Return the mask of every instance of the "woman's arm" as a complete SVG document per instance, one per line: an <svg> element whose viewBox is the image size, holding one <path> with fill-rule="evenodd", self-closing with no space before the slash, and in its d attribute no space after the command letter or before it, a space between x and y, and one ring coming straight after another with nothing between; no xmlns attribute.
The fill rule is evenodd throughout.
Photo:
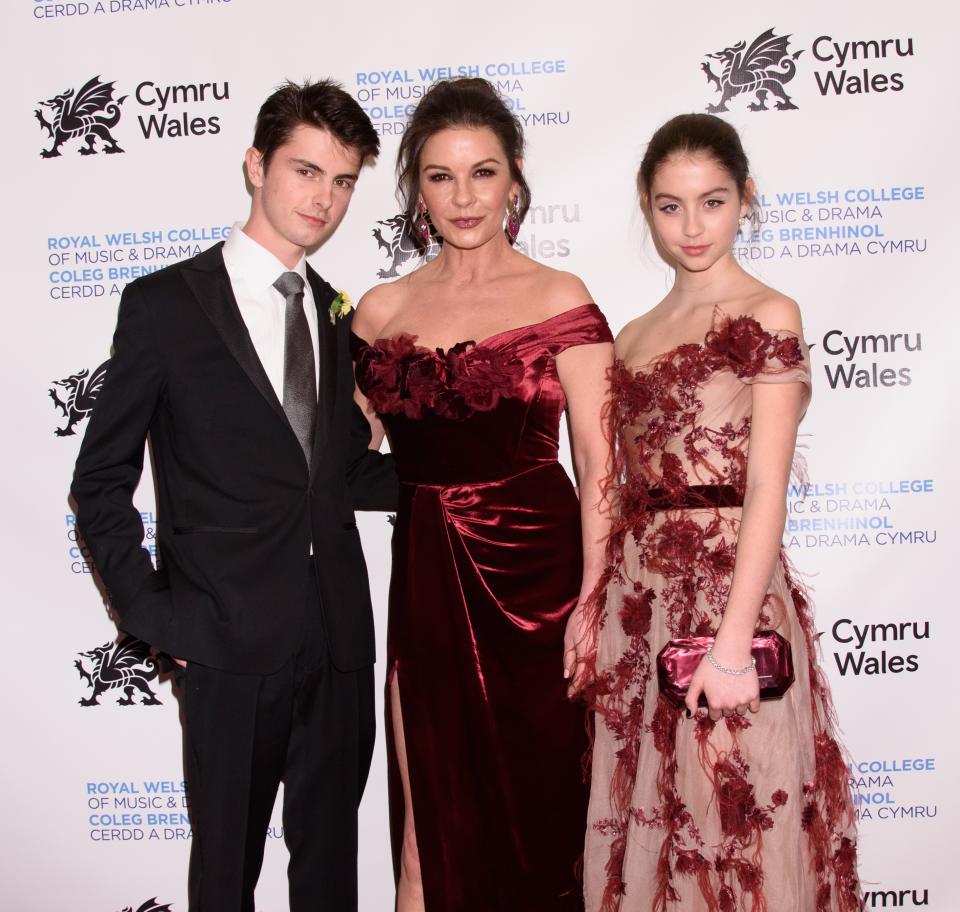
<svg viewBox="0 0 960 912"><path fill-rule="evenodd" d="M602 412L608 393L608 371L613 359L613 346L609 342L571 347L557 356L558 375L569 407L569 421L573 442L573 455L577 474L581 515L583 559L583 577L577 605L567 624L564 646L563 667L564 675L570 682L568 689L570 695L581 689L589 660L596 650L595 633L585 621L585 603L597 584L603 570L605 546L610 520L602 489L611 464L610 446L603 429Z"/></svg>
<svg viewBox="0 0 960 912"><path fill-rule="evenodd" d="M385 430L382 422L366 398L355 384L354 391L354 400L369 424L370 437L367 447L372 450L379 450L385 436Z"/></svg>
<svg viewBox="0 0 960 912"><path fill-rule="evenodd" d="M363 295L358 303L353 319L351 330L354 335L368 343L372 343L382 335L382 331L396 308L397 295L392 283L384 285L376 286ZM374 450L379 450L385 436L385 430L381 421L367 399L355 384L354 391L354 399L370 425L370 440L367 447Z"/></svg>

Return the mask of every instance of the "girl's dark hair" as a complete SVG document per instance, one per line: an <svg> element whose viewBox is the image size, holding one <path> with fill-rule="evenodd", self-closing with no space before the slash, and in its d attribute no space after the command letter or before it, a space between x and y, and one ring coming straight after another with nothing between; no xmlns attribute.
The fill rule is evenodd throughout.
<svg viewBox="0 0 960 912"><path fill-rule="evenodd" d="M290 82L285 83L266 99L258 113L252 146L261 153L265 171L269 165L275 151L286 142L295 128L302 124L326 130L344 146L354 149L359 153L362 164L375 160L379 151L379 138L369 118L354 98L344 91L339 84L330 79L301 85Z"/></svg>
<svg viewBox="0 0 960 912"><path fill-rule="evenodd" d="M523 157L525 143L521 124L487 80L479 78L463 78L454 80L442 80L434 84L419 101L400 143L397 162L397 178L409 236L418 247L423 247L423 241L413 229L420 192L420 159L423 148L428 139L444 129L460 127L489 129L495 134L504 150L512 179L519 185L518 215L521 223L529 209L531 198L530 190L517 161Z"/></svg>
<svg viewBox="0 0 960 912"><path fill-rule="evenodd" d="M742 200L746 195L746 185L749 174L749 163L737 132L730 124L718 117L707 114L681 114L663 124L653 135L648 145L637 175L637 188L642 197L648 195L656 171L668 158L676 154L685 155L698 153L707 155L723 167L733 177ZM750 200L751 211L757 206L755 200Z"/></svg>

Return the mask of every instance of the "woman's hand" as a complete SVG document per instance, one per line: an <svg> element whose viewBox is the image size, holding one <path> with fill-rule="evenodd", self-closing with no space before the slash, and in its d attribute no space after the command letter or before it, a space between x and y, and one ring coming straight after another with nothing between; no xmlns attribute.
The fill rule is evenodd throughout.
<svg viewBox="0 0 960 912"><path fill-rule="evenodd" d="M567 692L568 697L572 697L583 689L588 674L593 664L596 653L596 633L586 614L584 603L578 603L569 617L566 625L564 638L563 671L564 676L569 682Z"/></svg>
<svg viewBox="0 0 960 912"><path fill-rule="evenodd" d="M755 670L742 675L726 673L714 667L705 655L693 676L685 701L689 714L695 713L698 708L698 700L701 693L705 694L711 719L717 722L722 716L743 715L749 710L755 714L760 709L759 680ZM722 646L715 644L712 654L719 664L727 668L740 669L747 667L751 659L749 649L724 650Z"/></svg>

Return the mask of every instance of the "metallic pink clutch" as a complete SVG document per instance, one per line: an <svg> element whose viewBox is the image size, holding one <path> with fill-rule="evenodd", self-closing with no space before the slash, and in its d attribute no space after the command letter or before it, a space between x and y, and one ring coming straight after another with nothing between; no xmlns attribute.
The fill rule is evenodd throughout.
<svg viewBox="0 0 960 912"><path fill-rule="evenodd" d="M657 673L660 692L675 705L682 707L694 673L707 651L714 643L714 637L705 636L674 639L667 643L657 656ZM776 631L760 631L753 639L751 652L755 662L760 684L760 700L766 700L780 698L794 681L794 669L790 644ZM701 694L697 705L707 707L705 696Z"/></svg>

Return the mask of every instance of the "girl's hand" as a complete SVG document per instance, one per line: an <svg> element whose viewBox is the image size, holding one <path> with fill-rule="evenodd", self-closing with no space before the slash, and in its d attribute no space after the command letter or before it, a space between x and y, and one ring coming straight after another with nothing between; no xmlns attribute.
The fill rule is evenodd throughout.
<svg viewBox="0 0 960 912"><path fill-rule="evenodd" d="M564 676L569 682L567 692L568 697L572 697L582 689L596 653L596 633L586 617L584 605L579 602L569 617L566 625L564 638L563 671Z"/></svg>
<svg viewBox="0 0 960 912"><path fill-rule="evenodd" d="M727 674L714 667L705 655L693 676L685 702L690 715L698 710L698 700L701 693L705 694L711 719L717 722L722 716L743 715L749 710L755 714L760 709L759 690L759 680L755 670L742 675ZM728 656L715 645L713 654L717 662L727 668L741 669L750 664L749 649L744 654L741 650L731 651Z"/></svg>

